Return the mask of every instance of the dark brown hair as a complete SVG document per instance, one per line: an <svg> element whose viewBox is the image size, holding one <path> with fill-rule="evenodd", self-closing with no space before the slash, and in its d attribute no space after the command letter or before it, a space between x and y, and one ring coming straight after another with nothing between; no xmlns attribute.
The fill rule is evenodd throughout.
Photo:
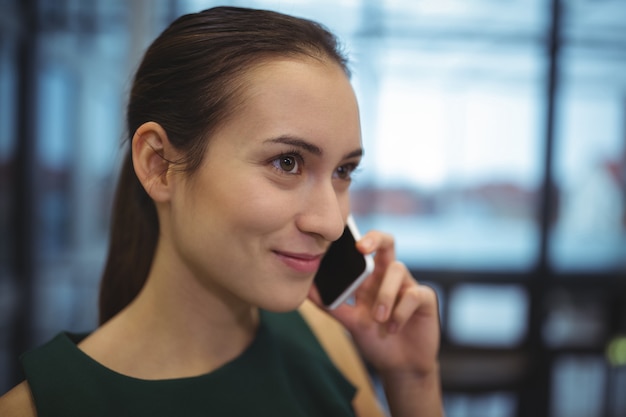
<svg viewBox="0 0 626 417"><path fill-rule="evenodd" d="M305 56L337 63L348 74L346 59L339 49L336 38L322 26L314 22L270 11L229 7L217 7L197 13L182 16L173 22L148 48L135 75L127 109L127 141L130 142L137 128L149 120L159 123L167 133L169 141L185 156L178 163L189 176L200 166L210 135L231 114L243 87L243 75L254 66L265 60L277 57L300 57ZM138 294L146 281L152 262L159 234L159 225L155 206L135 175L130 148L124 160L114 201L108 257L101 282L99 303L100 323L104 323L128 305Z"/></svg>

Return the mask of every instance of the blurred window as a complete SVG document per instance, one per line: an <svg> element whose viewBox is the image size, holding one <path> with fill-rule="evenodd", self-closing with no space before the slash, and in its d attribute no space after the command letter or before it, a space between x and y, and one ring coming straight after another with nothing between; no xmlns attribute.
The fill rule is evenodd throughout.
<svg viewBox="0 0 626 417"><path fill-rule="evenodd" d="M359 65L372 65L363 78L360 66L355 70L355 84L363 104L364 137L366 153L363 176L357 178L353 204L358 219L365 227L386 229L396 234L400 258L415 268L530 270L537 258L538 242L536 219L537 188L541 177L541 139L544 74L544 47L541 41L545 27L544 2L467 2L463 1L433 2L388 1L383 6L380 38L373 42L357 38L363 45L356 55Z"/></svg>
<svg viewBox="0 0 626 417"><path fill-rule="evenodd" d="M492 285L462 284L455 287L449 295L449 313L447 330L450 338L455 343L465 345L501 347L513 347L520 343L526 335L527 319L529 304L528 296L524 290L517 286L509 285Z"/></svg>
<svg viewBox="0 0 626 417"><path fill-rule="evenodd" d="M551 417L580 417L599 416L603 415L603 405L606 389L606 367L602 357L590 356L583 357L566 355L557 359L554 365L552 387L553 391L551 413Z"/></svg>
<svg viewBox="0 0 626 417"><path fill-rule="evenodd" d="M494 417L512 417L516 416L516 400L515 396L508 393L497 392L495 393L476 395L446 395L444 398L445 411L447 416L456 416L463 417L467 416Z"/></svg>
<svg viewBox="0 0 626 417"><path fill-rule="evenodd" d="M560 67L561 82L558 97L557 131L555 146L555 175L560 198L559 203L558 220L555 226L550 255L554 266L561 271L600 270L626 268L626 3L614 0L601 2L581 1L569 1L563 24L564 41Z"/></svg>
<svg viewBox="0 0 626 417"><path fill-rule="evenodd" d="M609 323L605 308L608 303L607 300L590 291L585 291L579 294L563 289L554 291L546 297L545 309L546 313L542 330L543 337L545 344L551 348L586 347L601 347L605 341L608 333L607 327Z"/></svg>

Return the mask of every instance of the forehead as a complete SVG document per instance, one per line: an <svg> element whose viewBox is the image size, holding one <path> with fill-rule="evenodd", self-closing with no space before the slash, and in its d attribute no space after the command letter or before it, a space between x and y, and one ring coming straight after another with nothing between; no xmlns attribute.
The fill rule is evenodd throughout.
<svg viewBox="0 0 626 417"><path fill-rule="evenodd" d="M277 83L286 86L314 82L318 90L329 86L335 88L342 86L342 90L337 93L343 93L344 88L353 92L348 77L341 66L333 61L305 56L301 56L296 58L289 58L277 57L260 61L249 69L245 78L248 83L248 92L253 94L270 85L276 86Z"/></svg>
<svg viewBox="0 0 626 417"><path fill-rule="evenodd" d="M360 144L360 126L357 101L348 77L340 66L334 62L322 61L310 58L300 59L274 59L265 61L251 68L243 78L239 102L225 126L231 129L252 129L267 136L279 136L285 134L293 134L313 140L330 139L351 141L353 146Z"/></svg>

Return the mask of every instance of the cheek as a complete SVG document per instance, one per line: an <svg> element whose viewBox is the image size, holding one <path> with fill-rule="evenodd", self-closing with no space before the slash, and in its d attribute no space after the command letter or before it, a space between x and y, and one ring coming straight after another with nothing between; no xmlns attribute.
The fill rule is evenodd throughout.
<svg viewBox="0 0 626 417"><path fill-rule="evenodd" d="M337 189L337 195L338 203L344 215L349 214L351 209L351 201L350 184L343 186Z"/></svg>
<svg viewBox="0 0 626 417"><path fill-rule="evenodd" d="M262 233L272 231L282 226L294 216L297 209L297 197L294 191L282 190L268 183L267 179L260 177L247 177L245 178L235 178L228 184L222 184L217 191L215 204L220 205L221 216L230 219L229 223Z"/></svg>

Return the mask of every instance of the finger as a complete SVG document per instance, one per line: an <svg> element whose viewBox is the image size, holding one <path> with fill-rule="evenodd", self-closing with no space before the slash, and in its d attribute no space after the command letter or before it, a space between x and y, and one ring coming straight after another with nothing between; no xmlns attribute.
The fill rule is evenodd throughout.
<svg viewBox="0 0 626 417"><path fill-rule="evenodd" d="M376 296L376 302L374 303L372 312L374 319L380 323L387 321L393 309L399 294L400 288L407 277L410 278L410 275L405 265L398 261L393 261L388 267L384 275Z"/></svg>
<svg viewBox="0 0 626 417"><path fill-rule="evenodd" d="M415 314L419 314L423 316L429 316L436 313L437 309L437 301L436 294L432 288L422 285L415 284L409 287L404 290L395 307L389 320L388 329L389 333L395 333L401 330L404 326Z"/></svg>
<svg viewBox="0 0 626 417"><path fill-rule="evenodd" d="M336 319L346 327L350 331L352 331L358 327L359 323L359 319L360 315L355 313L355 308L358 308L345 303L344 303L333 310L328 310L328 313Z"/></svg>
<svg viewBox="0 0 626 417"><path fill-rule="evenodd" d="M373 273L368 276L357 288L354 293L355 304L365 304L369 306L372 306L379 292L379 289L383 280L381 277L384 276L384 272L377 274Z"/></svg>
<svg viewBox="0 0 626 417"><path fill-rule="evenodd" d="M375 271L380 270L384 271L389 264L394 261L396 257L395 252L395 241L392 235L377 231L370 231L363 236L357 243L357 247L363 254L371 254L375 252Z"/></svg>

